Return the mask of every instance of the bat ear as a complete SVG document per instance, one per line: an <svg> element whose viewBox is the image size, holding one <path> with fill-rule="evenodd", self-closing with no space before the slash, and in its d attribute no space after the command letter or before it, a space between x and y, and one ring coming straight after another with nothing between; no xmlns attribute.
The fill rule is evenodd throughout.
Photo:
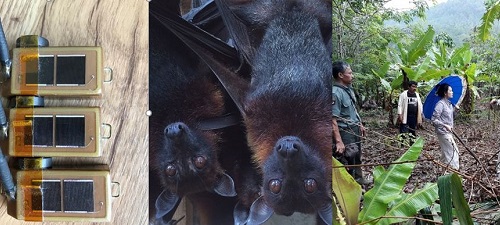
<svg viewBox="0 0 500 225"><path fill-rule="evenodd" d="M173 33L189 47L212 71L226 90L235 103L241 113L244 114L242 102L246 93L250 86L249 78L250 70L249 65L245 60L241 59L240 54L231 46L196 26L186 21L171 11L162 10L162 8L150 8L150 14Z"/></svg>
<svg viewBox="0 0 500 225"><path fill-rule="evenodd" d="M319 217L323 220L324 223L328 225L332 225L333 221L333 208L331 202L330 204L326 204L325 207L324 207L317 212Z"/></svg>
<svg viewBox="0 0 500 225"><path fill-rule="evenodd" d="M164 216L170 212L176 207L177 203L179 200L179 196L167 190L164 190L158 197L156 200L155 204L156 212L156 219L160 219Z"/></svg>
<svg viewBox="0 0 500 225"><path fill-rule="evenodd" d="M273 215L274 211L272 208L267 205L263 197L261 196L251 204L249 216L247 221L247 225L259 225L264 223L265 222Z"/></svg>
<svg viewBox="0 0 500 225"><path fill-rule="evenodd" d="M235 187L233 179L227 174L225 173L223 173L221 178L218 179L215 185L214 190L216 193L222 196L227 197L233 197L237 195L236 190L235 192Z"/></svg>
<svg viewBox="0 0 500 225"><path fill-rule="evenodd" d="M239 200L238 202L235 206L233 213L234 217L234 225L245 225L249 216L249 209L242 204L241 203Z"/></svg>

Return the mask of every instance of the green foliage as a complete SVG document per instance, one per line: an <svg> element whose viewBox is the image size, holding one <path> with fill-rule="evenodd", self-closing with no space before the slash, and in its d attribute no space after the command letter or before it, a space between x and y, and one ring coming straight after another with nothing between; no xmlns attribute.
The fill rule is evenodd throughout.
<svg viewBox="0 0 500 225"><path fill-rule="evenodd" d="M372 73L377 77L379 78L383 88L387 91L391 91L392 89L391 85L387 80L390 63L388 62L386 62L380 69L376 71L373 69L372 68Z"/></svg>
<svg viewBox="0 0 500 225"><path fill-rule="evenodd" d="M332 161L333 167L341 167L339 168L332 168L332 189L344 214L347 224L357 224L357 220L359 211L359 206L362 193L361 187L346 170L338 160L332 157Z"/></svg>
<svg viewBox="0 0 500 225"><path fill-rule="evenodd" d="M413 216L421 209L432 204L437 198L437 188L431 184L427 185L422 189L418 190L411 194L403 194L402 190L416 163L403 163L401 164L393 164L386 170L380 166L375 168L373 174L375 179L373 188L366 192L364 196L363 209L360 213L358 219L360 223L374 224L378 221L383 224L387 224L394 221L404 221L397 219L381 219L385 216ZM421 152L423 145L423 140L419 137L414 145L395 162L413 161L417 160Z"/></svg>
<svg viewBox="0 0 500 225"><path fill-rule="evenodd" d="M425 12L426 16L425 20L414 19L413 22L408 24L391 22L385 22L389 26L403 29L406 27L418 25L423 26L432 25L437 34L444 33L448 34L453 41L455 46L460 46L466 38L470 36L478 27L481 17L486 11L483 1L461 0L447 0L447 1L431 7ZM498 33L499 27L497 23L494 23L490 33Z"/></svg>
<svg viewBox="0 0 500 225"><path fill-rule="evenodd" d="M390 54L394 57L394 61L400 65L400 67L409 67L416 64L419 59L424 56L432 45L432 43L434 32L433 28L429 25L425 33L415 38L411 43L407 45L400 40L396 43L397 49L393 49Z"/></svg>
<svg viewBox="0 0 500 225"><path fill-rule="evenodd" d="M450 74L452 72L449 70L445 70L447 69L442 70L430 69L429 70L428 69L424 75L422 75L421 80L427 81L435 79L440 79L438 78L444 77Z"/></svg>
<svg viewBox="0 0 500 225"><path fill-rule="evenodd" d="M408 51L406 62L407 65L412 65L416 63L418 59L425 55L431 46L433 38L435 32L431 25L430 25L424 35L418 38L409 46Z"/></svg>
<svg viewBox="0 0 500 225"><path fill-rule="evenodd" d="M455 50L452 50L450 54L450 60L451 66L456 66L454 67L460 66L464 66L470 62L471 60L471 56L472 54L470 46L468 43L465 43L459 48Z"/></svg>
<svg viewBox="0 0 500 225"><path fill-rule="evenodd" d="M440 45L442 44L447 47L452 48L455 46L455 43L454 43L452 38L446 33L445 32L441 32L435 37L434 41L436 45Z"/></svg>
<svg viewBox="0 0 500 225"><path fill-rule="evenodd" d="M481 24L479 28L478 29L478 35L480 40L485 41L490 37L490 31L492 27L495 20L499 19L500 15L500 2L497 1L497 2L491 5L490 6L484 14L481 19Z"/></svg>
<svg viewBox="0 0 500 225"><path fill-rule="evenodd" d="M455 207L457 216L461 225L469 225L473 223L470 213L470 209L464 197L461 179L457 174L453 173L438 178L438 183L440 203L441 214L444 225L452 224L453 216L453 204Z"/></svg>
<svg viewBox="0 0 500 225"><path fill-rule="evenodd" d="M455 214L461 225L468 225L473 223L470 213L470 209L464 197L461 180L457 174L449 174L438 178L438 183L428 183L423 188L415 190L413 193L404 193L402 190L416 163L410 163L406 161L414 161L418 159L423 147L423 138L418 138L414 144L398 159L386 170L381 166L377 166L372 173L375 179L373 188L367 191L364 196L363 209L359 213L359 201L361 194L361 188L347 172L340 162L332 158L334 168L332 170L332 189L338 202L342 209L342 213L334 206L334 224L375 224L386 225L408 221L407 217L412 217L417 215L421 209L425 209L428 213L431 205L434 212L440 212L441 218L444 224L451 224ZM434 203L439 197L440 205L435 206ZM354 217L359 214L358 218Z"/></svg>
<svg viewBox="0 0 500 225"><path fill-rule="evenodd" d="M437 184L433 183L428 183L421 189L416 190L410 194L401 194L400 198L396 199L393 205L391 205L389 210L387 211L386 216L397 217L406 217L416 215L420 209L422 209L428 206L438 198L438 188ZM404 221L407 219L399 218L390 218L386 219L381 219L378 224L382 225L386 225Z"/></svg>

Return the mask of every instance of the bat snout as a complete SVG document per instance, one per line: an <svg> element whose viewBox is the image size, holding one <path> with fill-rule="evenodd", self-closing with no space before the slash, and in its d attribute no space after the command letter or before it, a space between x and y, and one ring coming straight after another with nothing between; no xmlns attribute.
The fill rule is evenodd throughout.
<svg viewBox="0 0 500 225"><path fill-rule="evenodd" d="M178 122L170 124L165 128L164 133L166 137L171 138L180 137L186 131L187 127L184 123L180 122Z"/></svg>
<svg viewBox="0 0 500 225"><path fill-rule="evenodd" d="M275 146L275 150L278 152L281 157L286 158L290 158L294 156L298 152L302 149L303 145L299 138L292 136L285 136L287 137L280 138L277 142Z"/></svg>

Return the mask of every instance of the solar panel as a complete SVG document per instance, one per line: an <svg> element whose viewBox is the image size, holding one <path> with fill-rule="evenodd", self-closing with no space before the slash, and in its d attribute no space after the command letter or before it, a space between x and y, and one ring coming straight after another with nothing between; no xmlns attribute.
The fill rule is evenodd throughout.
<svg viewBox="0 0 500 225"><path fill-rule="evenodd" d="M55 128L56 126L55 135L56 147L81 147L85 146L85 117L82 115L56 115Z"/></svg>
<svg viewBox="0 0 500 225"><path fill-rule="evenodd" d="M24 140L26 145L31 145L43 147L53 146L53 119L52 115L29 115L25 118L32 121L32 126L25 127L25 133L27 137Z"/></svg>
<svg viewBox="0 0 500 225"><path fill-rule="evenodd" d="M39 85L54 86L54 55L40 55L38 58L34 57L29 59L25 62L26 64L26 85Z"/></svg>
<svg viewBox="0 0 500 225"><path fill-rule="evenodd" d="M33 184L36 185L40 185L40 189L35 189L32 193L32 206L33 210L39 210L55 212L58 211L62 211L61 198L61 184L60 180L45 180L40 183L40 181L34 181Z"/></svg>
<svg viewBox="0 0 500 225"><path fill-rule="evenodd" d="M57 66L56 85L61 86L76 86L85 84L85 76L86 72L85 67L86 59L85 55L57 55Z"/></svg>
<svg viewBox="0 0 500 225"><path fill-rule="evenodd" d="M63 183L64 193L63 191L64 197L64 212L94 212L94 184L92 180L65 180Z"/></svg>

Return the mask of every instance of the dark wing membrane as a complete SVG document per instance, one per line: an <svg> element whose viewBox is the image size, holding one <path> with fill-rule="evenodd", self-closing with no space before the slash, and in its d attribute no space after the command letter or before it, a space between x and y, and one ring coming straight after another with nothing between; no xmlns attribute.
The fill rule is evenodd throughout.
<svg viewBox="0 0 500 225"><path fill-rule="evenodd" d="M228 4L227 4L226 0L215 0L219 9L219 12L231 36L234 40L236 47L240 53L241 56L248 62L252 62L255 54L255 50L252 46L247 30L247 26L240 21L229 8Z"/></svg>
<svg viewBox="0 0 500 225"><path fill-rule="evenodd" d="M177 36L207 64L217 77L229 94L242 114L244 113L242 102L244 94L248 88L249 82L243 78L248 73L249 69L239 59L239 55L236 50L212 35L184 20L170 11L163 10L159 8L150 8L151 15L157 19Z"/></svg>

